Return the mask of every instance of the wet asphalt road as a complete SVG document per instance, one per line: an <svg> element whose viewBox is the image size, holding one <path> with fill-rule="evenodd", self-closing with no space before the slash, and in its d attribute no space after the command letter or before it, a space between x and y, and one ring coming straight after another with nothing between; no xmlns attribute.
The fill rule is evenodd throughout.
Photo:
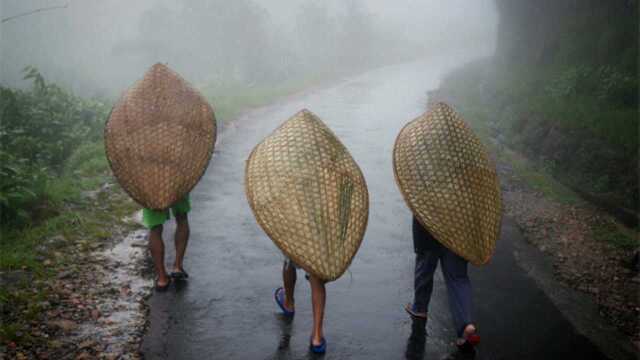
<svg viewBox="0 0 640 360"><path fill-rule="evenodd" d="M328 285L325 329L328 347L325 359L401 359L408 355L426 359L443 359L454 352L452 328L443 280L439 270L431 305L426 341L404 312L401 306L412 299L413 261L410 213L394 183L391 160L394 139L403 125L424 111L427 90L437 87L439 77L452 68L448 61L430 60L384 68L338 82L333 86L311 91L247 113L221 134L214 157L206 174L192 194L191 237L184 266L191 276L187 283L150 297L150 326L143 342L145 357L151 359L298 359L314 358L307 350L312 321L309 286L300 272L296 292L297 313L293 322L282 319L273 300L273 290L281 284L282 255L256 223L244 195L244 166L251 149L282 122L302 108L308 108L327 123L347 147L365 175L370 191L370 218L364 241L349 270L341 279ZM546 295L518 265L514 257L514 244L522 244L522 236L510 219L506 219L493 263L481 268L471 267L475 314L483 341L476 359L605 359L591 342L579 335ZM165 228L165 243L172 248L171 225ZM169 249L167 263L172 261L173 251Z"/></svg>

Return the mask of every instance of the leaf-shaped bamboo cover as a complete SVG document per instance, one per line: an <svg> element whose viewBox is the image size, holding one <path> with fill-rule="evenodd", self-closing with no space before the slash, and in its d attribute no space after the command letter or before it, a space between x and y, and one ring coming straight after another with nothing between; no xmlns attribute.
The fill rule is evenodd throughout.
<svg viewBox="0 0 640 360"><path fill-rule="evenodd" d="M431 110L410 122L402 129L396 140L393 153L393 162L396 181L406 202L422 225L441 243L452 251L476 265L486 264L493 254L501 226L502 208L500 189L496 169L479 139L457 113L445 103L436 103Z"/></svg>
<svg viewBox="0 0 640 360"><path fill-rule="evenodd" d="M216 138L216 121L213 110L204 98L182 78L166 66L161 64L154 64L142 78L126 91L113 108L106 124L104 133L106 153L112 170L119 183L132 198L144 207L158 210L168 208L187 194L197 183L205 171L211 158Z"/></svg>
<svg viewBox="0 0 640 360"><path fill-rule="evenodd" d="M319 118L307 110L302 110L285 122L253 149L246 164L245 185L246 195L257 221L272 240L289 258L308 272L324 280L331 281L340 277L349 266L363 239L368 218L368 190L362 173L346 148Z"/></svg>

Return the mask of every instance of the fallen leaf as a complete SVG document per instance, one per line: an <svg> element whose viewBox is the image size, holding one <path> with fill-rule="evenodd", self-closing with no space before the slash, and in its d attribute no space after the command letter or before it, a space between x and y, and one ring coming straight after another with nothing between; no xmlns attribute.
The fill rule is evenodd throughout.
<svg viewBox="0 0 640 360"><path fill-rule="evenodd" d="M81 353L74 358L77 360L84 360L91 359L91 355L87 352L83 352Z"/></svg>
<svg viewBox="0 0 640 360"><path fill-rule="evenodd" d="M69 332L73 330L77 327L77 325L74 321L68 320L57 320L53 321L50 321L46 324L53 327L57 327L61 329L65 332Z"/></svg>
<svg viewBox="0 0 640 360"><path fill-rule="evenodd" d="M97 310L95 309L91 311L91 317L95 320L97 320L100 316L100 312Z"/></svg>
<svg viewBox="0 0 640 360"><path fill-rule="evenodd" d="M82 349L89 348L95 345L96 343L96 341L92 340L88 340L81 342L78 346L78 348Z"/></svg>

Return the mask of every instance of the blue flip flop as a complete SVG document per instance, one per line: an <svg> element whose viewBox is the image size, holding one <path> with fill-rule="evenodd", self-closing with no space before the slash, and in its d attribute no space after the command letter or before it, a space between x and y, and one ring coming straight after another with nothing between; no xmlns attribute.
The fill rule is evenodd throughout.
<svg viewBox="0 0 640 360"><path fill-rule="evenodd" d="M314 345L312 340L310 340L310 351L317 354L324 354L326 351L326 342L325 338L322 338L322 340L320 344L318 345Z"/></svg>
<svg viewBox="0 0 640 360"><path fill-rule="evenodd" d="M274 297L276 302L282 311L285 316L293 316L295 313L295 311L291 311L285 308L284 303L284 287L280 287L275 290Z"/></svg>

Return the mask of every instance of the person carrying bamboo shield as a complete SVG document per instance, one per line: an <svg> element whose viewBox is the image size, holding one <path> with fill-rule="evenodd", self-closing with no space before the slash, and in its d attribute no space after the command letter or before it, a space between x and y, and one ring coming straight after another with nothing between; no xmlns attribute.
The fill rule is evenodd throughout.
<svg viewBox="0 0 640 360"><path fill-rule="evenodd" d="M302 110L285 122L253 149L246 166L245 187L247 198L258 223L287 258L283 267L283 286L275 290L275 301L285 316L295 316L294 290L296 281L296 268L302 268L307 272L311 287L314 325L310 339L310 350L315 353L325 353L327 344L323 329L324 310L326 297L325 284L338 278L347 270L363 239L368 217L368 192L364 178L358 166L342 143L318 117L307 110Z"/></svg>
<svg viewBox="0 0 640 360"><path fill-rule="evenodd" d="M413 236L415 253L414 300L404 308L413 318L427 321L428 308L433 288L433 277L436 267L440 263L448 291L450 308L458 338L457 345L463 350L471 350L480 340L471 314L472 296L471 284L467 272L467 264L482 265L487 263L493 254L500 231L502 215L500 188L495 167L482 144L469 127L453 109L444 103L435 103L428 112L407 124L398 135L393 152L393 162L396 181L406 202L413 213Z"/></svg>
<svg viewBox="0 0 640 360"><path fill-rule="evenodd" d="M182 267L190 231L187 215L191 208L189 194L204 173L212 156L216 138L216 120L212 108L201 95L176 73L163 64L155 64L145 73L144 77L127 90L112 109L105 127L105 150L113 173L124 190L143 207L143 223L149 230L149 246L156 274L156 290L165 291L171 282L164 265L164 244L162 238L163 224L169 219L171 212L175 216L177 224L175 236L176 258L170 275L175 279L185 279L189 276Z"/></svg>

